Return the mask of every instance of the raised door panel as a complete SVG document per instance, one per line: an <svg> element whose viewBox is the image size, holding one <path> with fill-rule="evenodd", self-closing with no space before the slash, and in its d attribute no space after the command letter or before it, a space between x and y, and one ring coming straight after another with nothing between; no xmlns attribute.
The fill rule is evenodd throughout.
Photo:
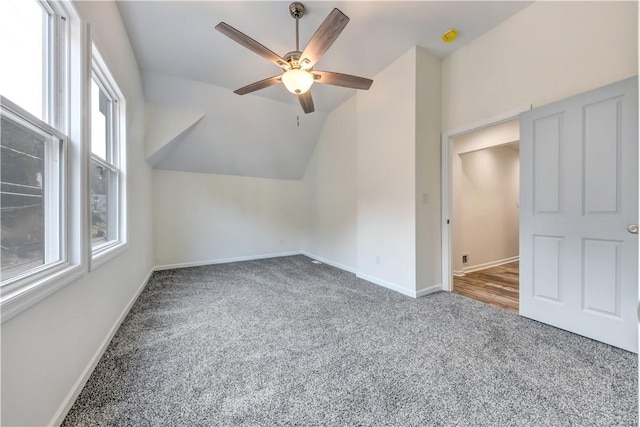
<svg viewBox="0 0 640 427"><path fill-rule="evenodd" d="M620 209L621 183L620 131L622 107L620 98L616 97L599 102L583 106L583 136L582 140L584 184L583 211L584 215L618 213Z"/></svg>
<svg viewBox="0 0 640 427"><path fill-rule="evenodd" d="M562 303L561 262L563 242L563 238L555 236L533 236L533 297L560 304Z"/></svg>
<svg viewBox="0 0 640 427"><path fill-rule="evenodd" d="M534 120L532 145L533 153L533 187L534 213L538 214L551 213L558 213L560 209L560 178L562 138L562 114L556 114L548 117L544 117Z"/></svg>
<svg viewBox="0 0 640 427"><path fill-rule="evenodd" d="M622 242L610 240L583 239L583 250L582 265L583 269L582 280L583 309L598 315L620 317L621 257Z"/></svg>

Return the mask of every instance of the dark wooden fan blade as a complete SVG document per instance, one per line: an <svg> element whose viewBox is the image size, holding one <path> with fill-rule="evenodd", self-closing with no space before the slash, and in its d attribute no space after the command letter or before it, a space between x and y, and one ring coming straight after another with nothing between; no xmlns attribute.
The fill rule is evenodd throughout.
<svg viewBox="0 0 640 427"><path fill-rule="evenodd" d="M279 76L274 76L248 85L238 89L233 92L237 94L242 95L247 94L273 85L281 82L281 75L277 75Z"/></svg>
<svg viewBox="0 0 640 427"><path fill-rule="evenodd" d="M372 84L373 80L361 77L346 74L323 71L314 71L310 72L316 76L320 76L315 78L315 82L320 83L344 87L364 90L368 90Z"/></svg>
<svg viewBox="0 0 640 427"><path fill-rule="evenodd" d="M227 24L223 22L221 22L214 28L231 39L264 58L278 66L284 69L289 69L289 64L284 59L272 51L248 36Z"/></svg>
<svg viewBox="0 0 640 427"><path fill-rule="evenodd" d="M306 69L311 68L331 46L343 30L349 21L349 18L336 8L331 12L312 36L301 57L301 66Z"/></svg>
<svg viewBox="0 0 640 427"><path fill-rule="evenodd" d="M307 114L313 112L314 112L314 105L312 97L311 92L309 89L308 91L302 94L298 95L298 99L302 108L306 115Z"/></svg>

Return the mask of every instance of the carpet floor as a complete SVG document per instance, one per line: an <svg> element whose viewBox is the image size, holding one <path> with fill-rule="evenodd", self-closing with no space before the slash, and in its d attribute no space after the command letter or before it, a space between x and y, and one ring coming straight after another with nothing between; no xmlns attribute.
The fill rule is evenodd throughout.
<svg viewBox="0 0 640 427"><path fill-rule="evenodd" d="M638 424L638 356L452 293L440 292L416 300L356 278L352 274L324 265L314 265L308 257L296 256L155 272L121 326L62 425L68 426L121 425L152 426L313 425L474 426L634 426Z"/></svg>

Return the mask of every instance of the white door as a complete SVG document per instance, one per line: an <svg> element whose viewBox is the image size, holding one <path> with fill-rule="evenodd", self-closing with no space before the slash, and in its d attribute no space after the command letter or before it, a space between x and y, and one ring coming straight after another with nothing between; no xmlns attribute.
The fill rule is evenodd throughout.
<svg viewBox="0 0 640 427"><path fill-rule="evenodd" d="M638 222L638 83L635 77L523 113L521 117L521 133L520 156L521 166L520 307L521 315L637 353L638 340L636 310L638 302L638 236L627 229Z"/></svg>

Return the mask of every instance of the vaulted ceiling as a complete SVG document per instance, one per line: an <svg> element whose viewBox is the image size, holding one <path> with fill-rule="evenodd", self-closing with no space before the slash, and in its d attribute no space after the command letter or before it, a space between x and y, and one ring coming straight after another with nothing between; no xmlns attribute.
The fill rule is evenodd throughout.
<svg viewBox="0 0 640 427"><path fill-rule="evenodd" d="M300 180L317 140L327 113L355 94L356 90L317 84L312 87L316 112L304 115L295 96L279 84L244 96L234 95L233 90L264 78L280 74L277 67L216 31L214 26L223 20L282 56L295 48L295 21L288 12L288 1L129 1L117 3L141 69L148 113L147 159L154 167L162 169ZM334 71L371 78L414 45L421 46L433 55L444 57L529 5L530 1L417 1L411 2L353 1L345 2L304 2L307 11L300 21L300 45L301 50L331 10L337 6L351 21L334 44L316 65L315 69ZM457 28L460 36L454 43L444 44L439 37L449 28Z"/></svg>

